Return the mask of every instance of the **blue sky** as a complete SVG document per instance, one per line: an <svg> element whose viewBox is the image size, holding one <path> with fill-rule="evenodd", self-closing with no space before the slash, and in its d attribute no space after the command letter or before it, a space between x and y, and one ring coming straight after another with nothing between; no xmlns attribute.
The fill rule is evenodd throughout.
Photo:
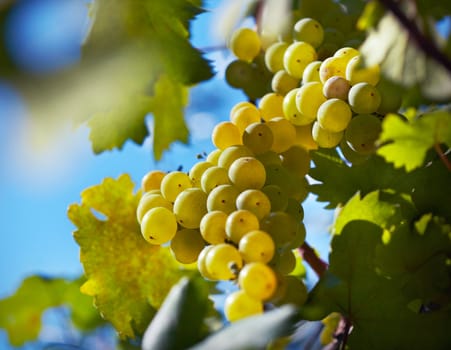
<svg viewBox="0 0 451 350"><path fill-rule="evenodd" d="M218 73L216 78L192 89L186 119L192 136L190 146L174 144L158 164L152 158L151 137L140 147L128 141L122 152L117 150L96 155L91 150L87 128L83 127L73 130L68 123L63 123L57 133L47 133L33 123L18 93L4 81L0 81L0 214L2 223L0 237L1 252L0 257L0 299L13 293L23 278L32 274L42 274L50 276L76 276L83 272L78 259L79 250L71 235L74 228L65 214L69 203L78 202L83 189L101 182L104 177L116 177L122 173L129 173L137 184L145 173L151 169L174 170L181 164L187 171L196 161L196 154L213 150L209 136L214 123L228 118L229 111L233 104L245 99L244 95L226 85L222 79L226 63L233 58L225 52L214 51L208 57L215 60ZM10 51L23 68L35 72L47 72L75 62L79 58L81 38L87 25L85 0L29 0L10 19L8 27ZM309 200L305 210L309 241L319 243L322 255L326 255L327 227L330 223L332 213L321 210L322 205ZM218 46L218 39L209 28L215 19L212 14L202 14L194 24L193 39L194 45L200 48ZM214 7L220 1L208 1L207 5ZM4 348L2 341L0 336L0 348Z"/></svg>

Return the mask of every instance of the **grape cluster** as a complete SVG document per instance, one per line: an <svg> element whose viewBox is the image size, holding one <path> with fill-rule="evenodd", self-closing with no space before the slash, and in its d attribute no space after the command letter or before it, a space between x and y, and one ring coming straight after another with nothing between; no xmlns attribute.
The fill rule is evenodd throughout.
<svg viewBox="0 0 451 350"><path fill-rule="evenodd" d="M212 133L212 142L217 148L193 166L188 173L174 171L167 173L157 170L150 171L142 180L142 195L137 210L137 216L143 237L150 243L159 245L170 242L170 248L174 256L180 263L189 264L196 262L199 272L207 279L217 281L236 281L239 290L229 295L225 302L225 313L230 322L263 311L265 303L279 304L294 303L301 305L305 302L307 291L302 281L291 274L298 259L294 250L302 245L306 234L303 219L304 212L301 203L308 195L306 175L309 169L310 159L307 149L298 144L296 127L281 115L281 96L273 93L267 95L258 107L248 102L240 102L231 109L230 120L217 124Z"/></svg>

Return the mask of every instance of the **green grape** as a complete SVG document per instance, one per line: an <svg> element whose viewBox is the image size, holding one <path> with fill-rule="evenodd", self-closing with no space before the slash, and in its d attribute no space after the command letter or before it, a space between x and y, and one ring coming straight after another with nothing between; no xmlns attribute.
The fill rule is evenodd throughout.
<svg viewBox="0 0 451 350"><path fill-rule="evenodd" d="M152 244L156 245L160 245L165 243L171 240L175 235L177 231L177 221L174 213L170 210L164 207L157 207L149 210L143 217L141 223L141 231L143 236L145 240Z"/></svg>
<svg viewBox="0 0 451 350"><path fill-rule="evenodd" d="M304 219L304 210L300 202L299 202L293 198L289 197L287 202L287 206L285 210L288 214L295 218L295 219L298 223Z"/></svg>
<svg viewBox="0 0 451 350"><path fill-rule="evenodd" d="M230 62L227 67L225 71L225 79L228 84L232 87L237 88L242 88L253 82L255 78L255 73L252 67L248 62L241 60L235 60Z"/></svg>
<svg viewBox="0 0 451 350"><path fill-rule="evenodd" d="M240 192L234 185L228 184L223 184L216 187L208 194L207 203L207 207L208 211L219 210L227 214L231 213L236 210L236 200Z"/></svg>
<svg viewBox="0 0 451 350"><path fill-rule="evenodd" d="M294 145L284 152L281 153L282 162L282 166L286 168L291 172L301 176L305 176L308 172L310 168L310 157L308 151L304 148L300 146Z"/></svg>
<svg viewBox="0 0 451 350"><path fill-rule="evenodd" d="M319 107L317 115L318 123L322 129L332 132L338 133L346 129L352 117L352 112L350 106L344 101L340 99L336 98L332 98L327 100Z"/></svg>
<svg viewBox="0 0 451 350"><path fill-rule="evenodd" d="M217 165L219 156L222 152L222 150L220 149L214 149L214 150L210 152L207 156L206 161L212 163L213 165Z"/></svg>
<svg viewBox="0 0 451 350"><path fill-rule="evenodd" d="M338 98L345 101L348 99L348 93L351 87L350 83L344 78L340 76L332 76L324 83L323 88L323 95L329 99L334 98Z"/></svg>
<svg viewBox="0 0 451 350"><path fill-rule="evenodd" d="M273 135L271 130L266 123L253 123L248 126L245 130L242 137L243 143L246 147L252 151L251 153L258 155L267 152L271 149L273 142ZM248 156L253 154L241 155L244 156Z"/></svg>
<svg viewBox="0 0 451 350"><path fill-rule="evenodd" d="M375 116L367 114L360 114L352 118L345 133L345 138L347 143L351 149L360 154L367 155L372 153L376 148L375 144L381 131L381 121Z"/></svg>
<svg viewBox="0 0 451 350"><path fill-rule="evenodd" d="M361 82L354 85L350 88L348 96L349 104L354 112L360 114L369 114L377 111L380 105L381 101L381 97L379 92L377 88L370 84L365 82Z"/></svg>
<svg viewBox="0 0 451 350"><path fill-rule="evenodd" d="M346 78L346 72L347 62L345 58L339 57L328 57L321 64L319 73L320 79L323 84L330 78L334 76L338 76Z"/></svg>
<svg viewBox="0 0 451 350"><path fill-rule="evenodd" d="M296 78L301 79L305 68L309 63L317 59L317 55L314 47L309 44L305 42L294 42L287 48L284 54L284 69L291 75Z"/></svg>
<svg viewBox="0 0 451 350"><path fill-rule="evenodd" d="M271 81L271 87L273 91L284 96L292 90L298 87L299 87L300 81L298 78L295 78L290 75L284 70L283 69L278 71L274 74L274 75Z"/></svg>
<svg viewBox="0 0 451 350"><path fill-rule="evenodd" d="M230 180L227 173L227 169L217 166L212 166L204 171L201 178L201 187L204 192L208 194L215 188L220 185L226 184L230 184Z"/></svg>
<svg viewBox="0 0 451 350"><path fill-rule="evenodd" d="M281 248L286 247L291 243L296 236L299 228L299 225L293 217L288 214L284 212L278 211L280 212L272 212L266 217L261 221L261 229L269 233L273 239L276 246Z"/></svg>
<svg viewBox="0 0 451 350"><path fill-rule="evenodd" d="M225 228L227 236L234 243L238 244L242 237L247 233L254 230L258 230L260 227L260 222L255 214L248 210L241 209L233 212L229 215L227 219Z"/></svg>
<svg viewBox="0 0 451 350"><path fill-rule="evenodd" d="M332 56L340 46L335 42L334 42L323 40L323 43L317 48L317 52L318 60L323 61L328 58ZM326 31L331 28L326 28L325 31L326 34Z"/></svg>
<svg viewBox="0 0 451 350"><path fill-rule="evenodd" d="M284 98L283 105L283 110L284 116L291 124L296 125L305 125L310 123L310 119L304 116L298 109L296 105L296 95L300 88L296 88L287 93Z"/></svg>
<svg viewBox="0 0 451 350"><path fill-rule="evenodd" d="M241 157L248 156L253 156L254 154L252 150L246 145L234 145L224 149L218 159L217 165L222 168L229 169L230 165L237 159Z"/></svg>
<svg viewBox="0 0 451 350"><path fill-rule="evenodd" d="M141 189L143 193L156 189L160 189L162 179L166 174L166 173L160 170L152 170L143 176L143 177L141 181Z"/></svg>
<svg viewBox="0 0 451 350"><path fill-rule="evenodd" d="M200 253L204 247L205 243L199 231L194 229L180 229L175 235L171 241L170 246L171 251L177 261L183 264L190 264L196 262Z"/></svg>
<svg viewBox="0 0 451 350"><path fill-rule="evenodd" d="M359 55L360 54L358 50L352 47L349 47L345 46L336 51L333 56L342 58L346 61L344 62L349 62L352 58Z"/></svg>
<svg viewBox="0 0 451 350"><path fill-rule="evenodd" d="M304 243L306 236L306 231L305 226L303 223L299 222L298 225L298 229L295 236L287 247L287 249L289 249L291 250L299 248Z"/></svg>
<svg viewBox="0 0 451 350"><path fill-rule="evenodd" d="M243 262L240 254L238 250L233 245L225 243L215 244L209 251L206 256L205 264L210 276L212 276L214 280L232 280L236 278L239 270L242 268Z"/></svg>
<svg viewBox="0 0 451 350"><path fill-rule="evenodd" d="M268 70L274 73L284 68L283 61L284 54L289 45L288 43L282 42L276 42L269 46L265 52L265 63Z"/></svg>
<svg viewBox="0 0 451 350"><path fill-rule="evenodd" d="M239 244L239 251L245 263L254 262L258 262L267 263L272 260L275 253L275 246L274 242L272 238L267 232L260 230L253 230L248 232L240 239Z"/></svg>
<svg viewBox="0 0 451 350"><path fill-rule="evenodd" d="M260 122L262 114L261 114L260 110L254 108L254 107L245 106L238 109L231 115L230 119L239 129L241 134L243 133L247 126L253 123Z"/></svg>
<svg viewBox="0 0 451 350"><path fill-rule="evenodd" d="M294 199L300 202L302 202L307 198L309 191L309 184L305 176L301 176L296 174L290 173L291 181L291 188L289 193L290 193L289 197Z"/></svg>
<svg viewBox="0 0 451 350"><path fill-rule="evenodd" d="M231 37L228 43L228 46L234 55L240 59L250 62L260 53L261 47L261 42L257 32L249 28L239 28L233 32Z"/></svg>
<svg viewBox="0 0 451 350"><path fill-rule="evenodd" d="M346 33L350 32L353 28L353 21L352 17L347 14L343 7L342 7L336 3L333 9L324 13L322 17L322 22L325 27L337 28L341 33Z"/></svg>
<svg viewBox="0 0 451 350"><path fill-rule="evenodd" d="M281 165L282 160L281 159L278 153L275 152L270 150L264 153L256 155L256 157L265 167L269 165Z"/></svg>
<svg viewBox="0 0 451 350"><path fill-rule="evenodd" d="M219 149L223 150L230 146L242 144L241 137L241 133L239 129L236 125L229 121L224 121L217 124L214 128L212 134L212 141L215 146Z"/></svg>
<svg viewBox="0 0 451 350"><path fill-rule="evenodd" d="M164 198L161 194L155 193L146 192L141 198L138 205L137 210L137 219L140 224L143 217L150 209L157 207L164 207L172 211L173 204Z"/></svg>
<svg viewBox="0 0 451 350"><path fill-rule="evenodd" d="M273 211L283 211L287 208L288 202L288 195L285 190L283 190L280 186L276 185L267 185L262 188L262 192L266 194L270 201L271 209Z"/></svg>
<svg viewBox="0 0 451 350"><path fill-rule="evenodd" d="M214 164L208 161L201 161L192 166L190 170L189 171L188 175L194 187L201 187L201 177L205 170L213 166L214 166Z"/></svg>
<svg viewBox="0 0 451 350"><path fill-rule="evenodd" d="M289 275L284 277L285 283L284 293L281 299L277 301L276 305L289 304L293 304L297 306L302 306L306 302L308 295L308 291L303 281L298 278L294 276Z"/></svg>
<svg viewBox="0 0 451 350"><path fill-rule="evenodd" d="M206 263L206 257L209 252L214 246L215 245L206 245L201 251L199 254L197 261L197 268L202 277L208 280L214 280L213 276L210 274L207 268Z"/></svg>
<svg viewBox="0 0 451 350"><path fill-rule="evenodd" d="M207 212L207 208L206 204L207 200L207 195L202 189L195 187L197 188L190 188L186 189L179 194L176 199L174 203L173 211L176 217L178 223L182 226L186 228L192 229L199 228L199 225L202 218Z"/></svg>
<svg viewBox="0 0 451 350"><path fill-rule="evenodd" d="M296 257L293 251L288 249L284 250L279 254L275 254L273 258L268 264L272 269L283 275L287 275L291 273L294 269L296 265Z"/></svg>
<svg viewBox="0 0 451 350"><path fill-rule="evenodd" d="M333 148L337 146L340 142L343 137L343 132L332 132L322 128L321 127L318 122L314 122L312 130L312 136L315 141L320 147L327 148Z"/></svg>
<svg viewBox="0 0 451 350"><path fill-rule="evenodd" d="M308 64L304 70L302 78L302 83L304 84L310 82L321 82L319 75L319 70L322 63L322 61L316 60Z"/></svg>
<svg viewBox="0 0 451 350"><path fill-rule="evenodd" d="M271 147L271 150L277 153L280 153L290 148L294 143L296 136L296 131L293 124L289 121L283 117L278 117L272 119L266 123L270 128L272 132L273 136L273 143Z"/></svg>
<svg viewBox="0 0 451 350"><path fill-rule="evenodd" d="M345 39L343 32L342 32L336 28L330 27L324 27L323 25L324 29L324 35L323 44L326 43L334 43L334 44L337 48L334 50L330 56L336 52L342 45Z"/></svg>
<svg viewBox="0 0 451 350"><path fill-rule="evenodd" d="M265 186L268 185L278 185L286 194L291 194L292 190L294 186L292 182L292 178L290 173L288 169L287 169L281 165L274 164L270 164L265 167L266 169L266 176L267 174Z"/></svg>
<svg viewBox="0 0 451 350"><path fill-rule="evenodd" d="M263 301L268 299L275 293L277 286L277 279L273 270L265 264L261 262L251 262L246 264L240 272L238 278L238 285L252 298Z"/></svg>
<svg viewBox="0 0 451 350"><path fill-rule="evenodd" d="M293 39L296 41L302 41L306 42L310 44L316 49L322 42L324 38L324 30L322 26L319 22L312 18L307 17L299 20L295 24L293 30Z"/></svg>
<svg viewBox="0 0 451 350"><path fill-rule="evenodd" d="M317 144L314 140L312 136L312 129L313 123L305 125L295 125L296 133L295 145L303 147L307 150L314 150L318 149L318 145Z"/></svg>
<svg viewBox="0 0 451 350"><path fill-rule="evenodd" d="M263 165L260 161L253 157L242 157L235 160L230 166L228 172L228 176L233 184L240 190L251 189L258 189L262 188L265 183L266 176L265 169Z"/></svg>
<svg viewBox="0 0 451 350"><path fill-rule="evenodd" d="M255 214L258 219L260 220L270 213L271 209L271 204L269 199L263 191L255 189L247 189L240 193L236 199L236 205L237 209L245 209L250 211Z"/></svg>
<svg viewBox="0 0 451 350"><path fill-rule="evenodd" d="M351 58L347 64L346 69L346 78L351 84L353 86L361 82L365 82L374 86L379 82L380 78L380 68L378 64L372 66L366 67L363 58L360 54Z"/></svg>
<svg viewBox="0 0 451 350"><path fill-rule="evenodd" d="M298 91L296 95L296 107L307 120L309 125L311 123L317 118L317 111L319 107L322 103L326 101L326 97L322 94L323 86L320 82L310 82L303 85Z"/></svg>
<svg viewBox="0 0 451 350"><path fill-rule="evenodd" d="M346 140L345 136L341 141L339 147L345 159L350 163L354 165L356 165L360 164L364 162L368 159L368 155L362 154L356 152L352 149L350 147L346 141Z"/></svg>
<svg viewBox="0 0 451 350"><path fill-rule="evenodd" d="M169 173L162 179L161 186L161 192L164 198L170 202L174 202L177 196L183 191L188 188L192 187L192 183L189 177L186 173L179 171L174 171Z"/></svg>
<svg viewBox="0 0 451 350"><path fill-rule="evenodd" d="M228 214L223 211L215 210L209 212L203 216L202 220L201 220L199 229L202 236L205 241L211 244L225 243L227 237L225 230L225 226Z"/></svg>
<svg viewBox="0 0 451 350"><path fill-rule="evenodd" d="M396 113L401 106L402 102L403 91L401 87L390 81L386 79L381 78L376 87L380 94L381 98L381 102L377 110L377 113L384 115L391 112Z"/></svg>
<svg viewBox="0 0 451 350"><path fill-rule="evenodd" d="M237 103L231 108L229 115L230 118L232 118L232 115L239 109L243 107L249 107L255 109L257 112L258 110L258 108L253 103L246 101L242 101Z"/></svg>
<svg viewBox="0 0 451 350"><path fill-rule="evenodd" d="M250 316L261 314L263 313L263 305L262 301L252 298L242 290L238 290L228 295L225 300L224 307L224 312L226 317L229 322L233 322Z"/></svg>
<svg viewBox="0 0 451 350"><path fill-rule="evenodd" d="M283 102L284 96L276 93L272 92L264 95L259 101L258 106L261 112L262 120L268 121L274 118L283 116Z"/></svg>

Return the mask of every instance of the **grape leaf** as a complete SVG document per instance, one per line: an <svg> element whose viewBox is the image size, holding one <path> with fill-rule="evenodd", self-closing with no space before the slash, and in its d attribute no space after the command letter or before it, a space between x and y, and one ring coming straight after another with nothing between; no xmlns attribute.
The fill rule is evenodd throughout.
<svg viewBox="0 0 451 350"><path fill-rule="evenodd" d="M379 139L380 143L389 142L378 149L377 153L382 156L388 161L394 163L395 167L405 167L408 172L423 165L427 151L435 145L443 143L451 147L451 113L443 111L434 112L423 114L421 117L410 122L403 121L398 115L390 114L385 117L382 125L383 129Z"/></svg>
<svg viewBox="0 0 451 350"><path fill-rule="evenodd" d="M69 307L71 311L71 316L75 324L78 328L86 330L94 328L103 323L96 309L92 306L92 302L90 298L80 293L80 286L85 280L82 278L71 281L60 278L47 278L40 276L30 276L22 281L21 285L12 296L0 300L0 328L5 329L8 335L10 343L14 346L22 346L25 342L34 340L38 337L41 327L41 319L43 312L52 307L63 306Z"/></svg>
<svg viewBox="0 0 451 350"><path fill-rule="evenodd" d="M149 1L151 0L96 0L90 6L93 23L83 47L82 64L86 68L102 59L107 64L115 63L104 78L113 83L111 88L114 92L120 87L122 95L106 91L106 95L114 96L102 110L98 110L87 123L91 128L90 136L94 151L98 153L115 148L121 148L129 138L140 145L149 133L143 119L149 113L154 113L158 138L154 138L154 157L159 160L163 151L174 141L187 142L187 129L183 117L183 108L186 104L187 86L212 78L212 71L209 61L203 58L201 52L193 47L189 41L189 23L195 16L203 11L192 2L187 0Z"/></svg>
<svg viewBox="0 0 451 350"><path fill-rule="evenodd" d="M451 75L444 67L422 51L416 44L408 33L391 13L387 13L379 22L377 27L370 32L360 49L366 61L369 65L380 64L382 73L386 77L399 84L406 87L413 87L418 86L424 96L433 101L445 101L451 97Z"/></svg>
<svg viewBox="0 0 451 350"><path fill-rule="evenodd" d="M80 258L88 281L81 287L82 292L94 297L94 303L103 317L112 323L122 338L132 338L143 333L150 320L170 289L184 273L172 257L167 247L154 246L147 243L142 237L135 213L140 196L133 193L134 184L128 175L122 175L116 180L107 177L102 184L83 190L81 204L72 204L68 210L68 217L77 226L74 237L80 248Z"/></svg>

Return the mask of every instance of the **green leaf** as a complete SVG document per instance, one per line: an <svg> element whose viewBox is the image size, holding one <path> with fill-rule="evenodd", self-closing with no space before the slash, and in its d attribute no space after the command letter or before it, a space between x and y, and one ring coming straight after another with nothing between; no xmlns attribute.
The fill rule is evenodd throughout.
<svg viewBox="0 0 451 350"><path fill-rule="evenodd" d="M257 350L264 349L269 342L277 338L288 334L294 330L295 323L299 320L298 309L291 305L285 305L276 309L267 312L262 315L253 316L235 322L213 334L200 343L188 350L209 350L213 349L218 350Z"/></svg>
<svg viewBox="0 0 451 350"><path fill-rule="evenodd" d="M172 288L160 309L145 332L142 343L142 350L167 350L165 349L181 350L186 349L197 342L201 339L203 322L207 313L208 299L208 287L205 281L184 278Z"/></svg>
<svg viewBox="0 0 451 350"><path fill-rule="evenodd" d="M149 245L143 238L136 217L136 212L139 196L133 193L134 185L128 175L122 175L116 180L107 177L103 183L84 190L81 195L81 205L73 204L69 207L68 217L78 227L73 236L80 247L80 258L88 281L81 287L82 292L94 297L94 303L103 317L112 323L122 338L132 338L143 333L154 313L159 308L170 289L184 273L173 258L167 247Z"/></svg>
<svg viewBox="0 0 451 350"><path fill-rule="evenodd" d="M444 67L422 51L413 40L407 31L391 13L387 13L379 22L377 28L371 31L360 49L366 60L369 65L380 64L383 75L389 79L405 87L413 87L418 86L424 96L433 101L445 101L451 97L451 73L447 71Z"/></svg>
<svg viewBox="0 0 451 350"><path fill-rule="evenodd" d="M187 89L180 84L163 74L159 79L155 86L155 94L152 99L152 108L154 119L154 134L158 136L153 138L154 155L157 160L161 158L163 151L168 148L171 143L176 140L180 140L186 143L188 140L188 130L184 121L183 109L187 102Z"/></svg>
<svg viewBox="0 0 451 350"><path fill-rule="evenodd" d="M388 161L394 163L395 167L405 167L408 172L423 165L424 163L427 151L436 144L444 143L451 147L451 113L444 111L436 111L438 112L427 113L416 119L410 122L403 121L398 115L390 114L385 117L382 125L383 129L379 139L380 143L389 142L378 149L377 153L382 156Z"/></svg>
<svg viewBox="0 0 451 350"><path fill-rule="evenodd" d="M0 300L0 328L5 329L8 335L10 343L14 346L20 346L29 341L37 339L41 328L41 321L42 315L48 308L61 306L65 306L69 307L74 324L81 329L87 330L95 328L103 322L100 317L96 309L92 306L92 302L90 298L80 293L80 287L84 280L83 278L71 281L60 278L47 278L39 276L31 276L22 281L20 286L12 296Z"/></svg>

